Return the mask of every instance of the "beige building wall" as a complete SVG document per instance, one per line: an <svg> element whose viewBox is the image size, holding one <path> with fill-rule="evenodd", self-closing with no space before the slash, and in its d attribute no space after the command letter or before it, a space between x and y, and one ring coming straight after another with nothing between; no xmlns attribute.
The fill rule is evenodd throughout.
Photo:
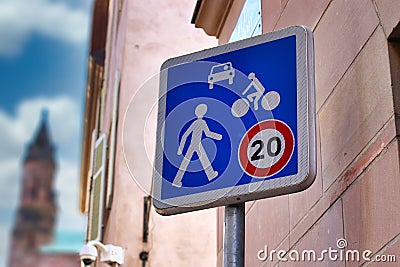
<svg viewBox="0 0 400 267"><path fill-rule="evenodd" d="M400 185L398 123L398 94L400 87L398 80L400 49L387 40L400 20L400 0L262 0L263 33L298 24L309 26L314 31L316 81L318 173L314 184L308 189L299 193L246 203L246 266L359 266L365 262L324 261L320 262L280 262L276 259L263 261L257 260L257 253L267 246L269 250L314 250L318 253L325 249L338 249L337 240L344 238L347 242L347 250L371 250L373 256L381 254L396 254L398 263L372 263L367 266L398 266L400 259ZM234 0L219 36L219 41L222 45L228 41L243 6L245 0ZM218 235L217 239L218 267L223 265L223 208L218 208Z"/></svg>

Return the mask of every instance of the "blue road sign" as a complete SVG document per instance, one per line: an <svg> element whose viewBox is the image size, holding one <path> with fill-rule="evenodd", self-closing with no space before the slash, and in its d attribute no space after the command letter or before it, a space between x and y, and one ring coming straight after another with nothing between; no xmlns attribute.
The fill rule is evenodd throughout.
<svg viewBox="0 0 400 267"><path fill-rule="evenodd" d="M154 205L160 214L172 214L269 197L303 190L313 183L316 173L313 44L311 31L305 27L298 26L228 44L166 61L161 68L159 109L155 167L153 185Z"/></svg>

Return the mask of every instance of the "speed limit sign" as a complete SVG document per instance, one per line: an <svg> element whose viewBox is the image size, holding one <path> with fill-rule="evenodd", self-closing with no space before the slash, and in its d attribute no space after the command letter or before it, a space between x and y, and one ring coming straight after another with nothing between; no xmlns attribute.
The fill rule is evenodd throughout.
<svg viewBox="0 0 400 267"><path fill-rule="evenodd" d="M284 122L277 120L266 120L254 126L246 133L241 142L238 155L240 164L244 171L251 176L255 178L263 178L272 176L284 168L292 156L294 148L294 136L292 131Z"/></svg>

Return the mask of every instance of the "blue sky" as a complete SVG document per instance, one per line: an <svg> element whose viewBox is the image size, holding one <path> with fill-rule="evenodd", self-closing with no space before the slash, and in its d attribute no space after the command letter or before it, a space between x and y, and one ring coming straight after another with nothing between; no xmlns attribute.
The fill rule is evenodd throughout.
<svg viewBox="0 0 400 267"><path fill-rule="evenodd" d="M7 242L0 242L0 267L5 267L8 250L8 242L18 200L22 173L22 159L26 147L35 133L40 119L40 110L46 107L49 111L50 131L53 142L56 146L56 155L58 166L55 183L59 210L57 232L84 232L84 218L78 211L79 170L81 137L88 52L88 40L91 15L91 0L0 0L0 167L0 238Z"/></svg>

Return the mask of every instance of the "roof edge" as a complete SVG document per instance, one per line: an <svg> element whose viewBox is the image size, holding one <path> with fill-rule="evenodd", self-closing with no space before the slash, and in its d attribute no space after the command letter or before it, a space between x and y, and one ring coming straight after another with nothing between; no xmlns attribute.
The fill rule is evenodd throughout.
<svg viewBox="0 0 400 267"><path fill-rule="evenodd" d="M193 14L191 22L197 28L202 28L208 35L212 36L219 37L227 16L234 0L221 0L217 1L213 0L197 0L195 8Z"/></svg>

